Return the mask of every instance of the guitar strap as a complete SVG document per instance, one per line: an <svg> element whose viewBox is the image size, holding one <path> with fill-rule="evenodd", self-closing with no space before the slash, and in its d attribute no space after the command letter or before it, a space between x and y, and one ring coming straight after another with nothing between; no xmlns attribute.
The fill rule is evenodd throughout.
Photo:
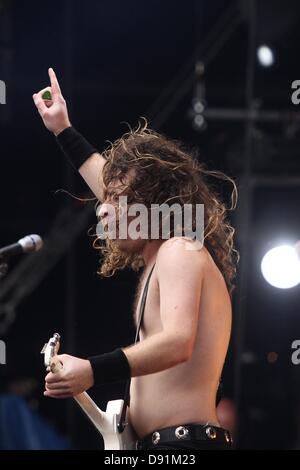
<svg viewBox="0 0 300 470"><path fill-rule="evenodd" d="M136 332L134 344L136 344L139 340L139 334L143 319L146 301L148 290L150 280L155 264L152 267L147 279L144 287L139 310L139 317ZM118 431L121 432L124 430L126 417L127 406L129 406L130 398L130 389L131 379L129 379L126 384L125 392L124 397L124 403L123 405L119 423L118 424Z"/></svg>

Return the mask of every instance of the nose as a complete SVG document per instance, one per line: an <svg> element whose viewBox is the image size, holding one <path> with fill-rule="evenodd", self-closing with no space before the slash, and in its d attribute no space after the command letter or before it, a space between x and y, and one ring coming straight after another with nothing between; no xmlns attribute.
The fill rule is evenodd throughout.
<svg viewBox="0 0 300 470"><path fill-rule="evenodd" d="M99 216L101 220L107 217L109 212L108 210L108 206L107 203L102 203L102 204L98 213Z"/></svg>

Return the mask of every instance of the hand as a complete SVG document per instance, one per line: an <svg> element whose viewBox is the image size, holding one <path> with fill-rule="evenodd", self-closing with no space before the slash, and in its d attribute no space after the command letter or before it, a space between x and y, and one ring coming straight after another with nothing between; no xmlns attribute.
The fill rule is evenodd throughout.
<svg viewBox="0 0 300 470"><path fill-rule="evenodd" d="M61 132L66 128L72 126L69 120L68 113L66 103L61 93L60 87L53 69L50 67L48 71L50 79L51 87L47 87L37 93L33 95L33 99L38 111L41 116L44 123L47 129L57 135ZM46 90L50 91L52 96L52 100L45 100L41 97Z"/></svg>
<svg viewBox="0 0 300 470"><path fill-rule="evenodd" d="M44 395L53 398L68 398L79 394L93 386L94 380L92 368L89 360L82 359L72 356L63 354L57 356L64 367L59 372L53 373L51 372L46 375L45 380L46 383Z"/></svg>

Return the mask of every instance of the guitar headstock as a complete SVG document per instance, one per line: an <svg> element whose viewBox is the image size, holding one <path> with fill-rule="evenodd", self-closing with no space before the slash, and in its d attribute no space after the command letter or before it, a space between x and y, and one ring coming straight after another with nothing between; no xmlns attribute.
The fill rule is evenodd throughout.
<svg viewBox="0 0 300 470"><path fill-rule="evenodd" d="M44 363L47 370L48 371L50 371L54 372L54 370L57 366L57 361L56 357L59 350L60 344L60 336L58 333L54 333L54 334L44 346L40 354L44 354Z"/></svg>

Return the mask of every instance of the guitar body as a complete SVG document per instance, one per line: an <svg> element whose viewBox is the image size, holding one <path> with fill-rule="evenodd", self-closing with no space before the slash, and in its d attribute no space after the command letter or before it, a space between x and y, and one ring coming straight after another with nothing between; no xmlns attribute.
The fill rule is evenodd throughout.
<svg viewBox="0 0 300 470"><path fill-rule="evenodd" d="M122 432L119 432L118 427L122 411L124 400L117 400L109 401L105 412L101 410L87 393L85 392L73 397L89 419L94 425L103 438L105 450L135 450L137 437L129 422L127 408L126 423ZM47 370L56 373L64 366L56 356L59 348L60 336L56 332L45 345L42 351L44 355L44 362Z"/></svg>
<svg viewBox="0 0 300 470"><path fill-rule="evenodd" d="M137 437L128 420L126 420L126 424L124 430L120 433L118 429L118 425L122 411L124 400L117 400L109 401L105 412L99 409L98 407L88 394L85 392L81 394L74 397L74 398L84 412L102 436L104 441L104 450L135 450Z"/></svg>

